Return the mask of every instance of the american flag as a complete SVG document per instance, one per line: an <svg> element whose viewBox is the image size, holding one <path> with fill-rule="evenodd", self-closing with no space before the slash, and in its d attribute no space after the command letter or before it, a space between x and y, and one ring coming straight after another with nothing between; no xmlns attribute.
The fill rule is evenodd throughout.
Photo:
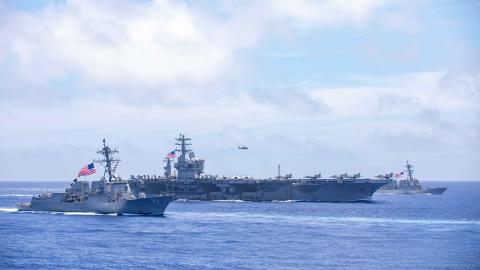
<svg viewBox="0 0 480 270"><path fill-rule="evenodd" d="M399 173L397 173L393 176L397 179L402 177L404 173L403 171Z"/></svg>
<svg viewBox="0 0 480 270"><path fill-rule="evenodd" d="M92 163L88 164L89 165L83 167L78 174L78 177L83 176L90 175L96 173L96 171L94 167L94 165L95 164Z"/></svg>
<svg viewBox="0 0 480 270"><path fill-rule="evenodd" d="M174 149L173 151L169 152L166 157L168 159L177 157L176 156L175 150Z"/></svg>

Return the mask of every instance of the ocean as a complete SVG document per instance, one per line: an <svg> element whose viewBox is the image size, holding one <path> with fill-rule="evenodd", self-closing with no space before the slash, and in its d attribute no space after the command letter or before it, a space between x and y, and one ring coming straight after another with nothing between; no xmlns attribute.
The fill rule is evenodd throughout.
<svg viewBox="0 0 480 270"><path fill-rule="evenodd" d="M371 203L248 202L230 201L213 202L195 201L176 201L171 203L163 216L121 216L90 213L78 213L16 212L15 203L30 201L28 197L47 191L62 191L69 184L60 182L0 182L0 269L250 269L480 269L480 182L425 182L423 185L432 187L447 186L448 190L442 195L405 195L375 194Z"/></svg>

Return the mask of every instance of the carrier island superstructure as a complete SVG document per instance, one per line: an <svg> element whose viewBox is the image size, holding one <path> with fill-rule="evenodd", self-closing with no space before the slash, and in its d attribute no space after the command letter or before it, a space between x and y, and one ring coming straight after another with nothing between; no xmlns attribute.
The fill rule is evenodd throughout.
<svg viewBox="0 0 480 270"><path fill-rule="evenodd" d="M235 177L221 177L204 174L204 160L196 158L195 153L190 149L191 139L181 134L176 140L176 148L172 155L164 160L165 164L163 176L131 176L130 182L137 192L142 192L150 196L172 194L176 199L199 200L233 200L256 201L327 201L334 202L371 200L373 193L390 181L382 179L374 179L361 178L359 174L351 176L345 174L329 178L322 178L320 174L299 178L295 178L290 175L276 177L272 179L256 179L248 177L241 178ZM175 169L176 173L172 172L172 161ZM180 154L175 162L176 153Z"/></svg>

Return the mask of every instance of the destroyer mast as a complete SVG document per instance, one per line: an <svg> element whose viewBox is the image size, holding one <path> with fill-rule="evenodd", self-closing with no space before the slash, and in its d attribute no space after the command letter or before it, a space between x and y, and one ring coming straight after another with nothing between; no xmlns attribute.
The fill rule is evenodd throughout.
<svg viewBox="0 0 480 270"><path fill-rule="evenodd" d="M411 181L413 180L413 166L408 163L408 159L406 163L406 164L405 168L406 167L408 175L408 180Z"/></svg>
<svg viewBox="0 0 480 270"><path fill-rule="evenodd" d="M106 141L107 140L103 139L103 147L102 149L97 151L97 153L103 156L104 158L99 160L95 160L93 161L101 165L105 168L104 175L104 179L106 179L106 174L108 174L108 182L110 182L113 180L115 171L120 161L120 159L115 158L114 155L115 154L120 152L116 149L112 149L108 146L106 145Z"/></svg>

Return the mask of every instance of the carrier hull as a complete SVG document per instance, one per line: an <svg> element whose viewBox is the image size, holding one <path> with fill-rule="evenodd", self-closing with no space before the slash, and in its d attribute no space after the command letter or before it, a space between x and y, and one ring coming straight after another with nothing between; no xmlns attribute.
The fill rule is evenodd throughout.
<svg viewBox="0 0 480 270"><path fill-rule="evenodd" d="M232 200L255 201L301 201L324 202L365 201L371 200L373 194L379 188L388 182L379 180L359 179L338 181L333 179L329 180L304 180L300 179L294 180L202 180L200 179L187 181L183 180L152 179L144 181L142 185L137 184L138 192L143 192L150 196L172 194L176 199L199 200Z"/></svg>
<svg viewBox="0 0 480 270"><path fill-rule="evenodd" d="M387 194L407 194L405 195L414 194L428 194L437 195L441 195L447 190L446 186L441 188L436 188L416 189L380 189L376 192L378 193Z"/></svg>

